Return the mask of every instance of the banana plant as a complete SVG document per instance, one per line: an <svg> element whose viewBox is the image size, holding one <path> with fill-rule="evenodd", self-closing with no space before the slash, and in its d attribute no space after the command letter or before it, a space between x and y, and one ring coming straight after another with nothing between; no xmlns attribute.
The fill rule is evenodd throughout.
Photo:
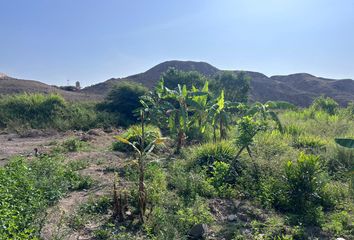
<svg viewBox="0 0 354 240"><path fill-rule="evenodd" d="M139 196L138 202L139 210L139 217L141 222L144 223L144 217L145 215L147 198L146 193L144 181L145 175L146 157L152 152L156 145L164 143L164 138L158 138L154 139L151 143L145 146L145 112L142 108L140 111L140 117L142 132L141 138L141 142L131 142L126 139L119 136L115 136L116 139L121 142L130 145L134 149L138 156L139 178L139 190L138 188Z"/></svg>
<svg viewBox="0 0 354 240"><path fill-rule="evenodd" d="M197 106L199 104L203 105L208 94L208 84L206 84L203 91L199 91L195 89L188 91L186 85L178 85L178 87L175 91L163 86L163 81L157 91L161 100L160 108L164 111L167 117L168 127L171 133L177 133L176 138L177 145L176 148L176 153L180 153L180 151L187 137L186 134L189 130L193 124L195 118L200 115L202 111L196 111L197 108L193 108L193 106Z"/></svg>
<svg viewBox="0 0 354 240"><path fill-rule="evenodd" d="M276 123L278 130L282 133L284 132L283 127L277 115L273 110L275 108L275 104L273 102L269 101L264 104L257 102L247 111L246 115L251 116L252 116L257 119L258 118L259 118L264 121L265 121L268 119L272 120Z"/></svg>
<svg viewBox="0 0 354 240"><path fill-rule="evenodd" d="M189 110L192 112L191 121L199 130L201 134L205 132L205 130L208 118L208 111L210 102L208 101L209 99L209 85L208 81L206 81L202 89L200 90L192 86L191 96L192 97L187 99L187 103L189 106Z"/></svg>
<svg viewBox="0 0 354 240"><path fill-rule="evenodd" d="M216 132L217 128L219 128L220 140L225 139L226 139L227 135L226 130L228 128L232 118L232 113L238 112L242 105L242 104L235 102L225 101L224 92L223 90L222 90L219 97L216 99L216 103L211 106L208 111L208 116L211 123L213 127L214 142L216 142Z"/></svg>

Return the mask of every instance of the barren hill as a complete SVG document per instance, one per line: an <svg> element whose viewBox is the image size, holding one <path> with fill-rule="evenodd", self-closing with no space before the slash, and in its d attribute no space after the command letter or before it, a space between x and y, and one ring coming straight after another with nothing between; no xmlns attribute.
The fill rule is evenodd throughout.
<svg viewBox="0 0 354 240"><path fill-rule="evenodd" d="M354 81L350 79L338 80L323 78L304 73L293 74L289 75L268 77L262 73L246 71L244 72L252 78L251 85L251 100L264 102L270 100L276 100L287 101L300 106L308 106L314 98L321 95L325 95L333 98L342 105L346 105L347 102L354 101ZM205 62L181 61L168 61L157 65L143 73L138 74L122 78L112 78L104 82L83 89L83 92L93 94L106 94L112 86L122 80L126 80L138 82L150 87L154 86L160 78L161 74L171 67L185 71L197 71L202 74L210 77L221 71L223 71Z"/></svg>
<svg viewBox="0 0 354 240"><path fill-rule="evenodd" d="M46 94L53 93L57 93L61 95L68 100L86 100L92 99L92 96L99 99L102 97L101 95L97 96L93 94L87 95L89 94L66 91L62 90L57 87L48 85L44 83L38 81L30 80L24 80L10 77L4 74L0 74L0 95L12 94L25 92L28 93L42 93Z"/></svg>
<svg viewBox="0 0 354 240"><path fill-rule="evenodd" d="M295 74L269 77L261 73L246 71L244 72L252 78L250 100L264 102L270 100L276 100L287 101L300 106L308 106L314 98L323 95L332 97L342 105L346 105L350 101L354 101L354 81L350 79L337 80L318 77L305 73L299 73ZM85 88L78 92L74 92L64 91L55 87L37 81L16 79L9 77L4 74L0 74L0 94L7 94L23 92L35 92L48 93L55 92L63 95L66 99L73 100L79 100L84 99L88 100L97 99L102 99L114 85L123 80L133 81L141 83L150 88L156 84L160 78L162 73L171 67L185 71L196 71L206 76L211 77L223 70L221 70L205 62L183 61L167 61L153 67L145 72L122 78L112 78L106 81Z"/></svg>

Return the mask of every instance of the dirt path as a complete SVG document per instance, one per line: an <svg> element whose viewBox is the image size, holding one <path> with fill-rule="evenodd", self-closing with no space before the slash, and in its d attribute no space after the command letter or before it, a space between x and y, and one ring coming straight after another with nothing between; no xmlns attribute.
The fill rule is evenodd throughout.
<svg viewBox="0 0 354 240"><path fill-rule="evenodd" d="M49 152L53 147L57 146L66 139L74 137L84 139L89 145L84 151L65 153L65 162L81 161L87 164L84 169L79 170L79 174L87 176L94 180L94 186L86 190L71 192L63 198L54 206L48 209L41 233L41 237L48 240L53 239L66 239L70 240L79 239L90 239L91 232L99 227L93 224L85 226L84 230L74 231L68 224L68 219L73 216L80 205L86 202L90 199L111 194L114 177L114 169L120 168L122 163L122 157L115 154L110 149L114 136L121 133L118 129L110 133L106 133L98 129L87 132L75 131L71 131L63 133L34 131L24 136L20 136L15 134L0 133L0 166L5 165L12 156L33 156L35 147L42 153Z"/></svg>
<svg viewBox="0 0 354 240"><path fill-rule="evenodd" d="M38 148L41 151L45 151L58 141L60 141L68 137L74 133L52 133L45 136L34 136L22 137L17 134L4 134L0 135L0 166L5 165L12 156L18 156L20 155L25 156L34 155L34 148Z"/></svg>
<svg viewBox="0 0 354 240"><path fill-rule="evenodd" d="M99 227L99 226L87 224L84 228L78 231L73 230L68 224L68 219L74 215L79 206L91 199L95 199L101 196L106 196L110 194L112 190L114 175L113 171L107 170L121 167L122 159L109 149L113 140L113 136L118 133L113 133L107 134L101 132L99 136L94 136L89 142L90 146L88 150L81 152L70 153L66 154L66 161L84 161L88 164L85 168L79 171L81 175L90 176L95 182L93 187L86 190L72 192L62 199L54 206L49 209L44 226L41 233L41 237L46 240L55 239L65 239L69 240L82 239L91 239L91 232Z"/></svg>

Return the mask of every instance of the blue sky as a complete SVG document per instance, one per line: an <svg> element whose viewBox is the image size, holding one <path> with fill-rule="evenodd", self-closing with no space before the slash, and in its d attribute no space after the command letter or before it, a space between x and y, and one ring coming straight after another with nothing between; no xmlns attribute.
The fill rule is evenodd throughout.
<svg viewBox="0 0 354 240"><path fill-rule="evenodd" d="M354 78L354 0L173 0L51 0L0 0L0 72L19 78L39 80L50 84L65 85L68 79L73 83L78 80L85 86L100 82L112 77L122 77L141 72L163 61L175 59L186 60L205 61L221 69L233 69L258 71L270 75L306 72L319 76L335 78Z"/></svg>

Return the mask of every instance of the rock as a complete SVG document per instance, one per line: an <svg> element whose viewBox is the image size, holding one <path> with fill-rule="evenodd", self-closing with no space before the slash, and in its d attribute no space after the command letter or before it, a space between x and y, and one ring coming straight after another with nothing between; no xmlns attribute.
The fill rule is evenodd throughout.
<svg viewBox="0 0 354 240"><path fill-rule="evenodd" d="M100 134L98 130L94 129L90 129L87 133L87 134L96 136L100 136Z"/></svg>
<svg viewBox="0 0 354 240"><path fill-rule="evenodd" d="M86 142L91 141L94 139L91 135L83 135L80 137L80 141Z"/></svg>
<svg viewBox="0 0 354 240"><path fill-rule="evenodd" d="M104 131L106 133L112 133L113 131L113 129L109 127L110 128L104 128L103 132Z"/></svg>
<svg viewBox="0 0 354 240"><path fill-rule="evenodd" d="M28 129L30 130L26 130L20 133L19 136L22 138L35 138L40 137L45 135L43 131L36 129Z"/></svg>
<svg viewBox="0 0 354 240"><path fill-rule="evenodd" d="M13 139L14 138L10 137L6 140L11 141L13 141Z"/></svg>
<svg viewBox="0 0 354 240"><path fill-rule="evenodd" d="M336 240L346 240L346 239L339 237L340 238L336 238Z"/></svg>
<svg viewBox="0 0 354 240"><path fill-rule="evenodd" d="M206 224L198 224L191 228L190 232L189 230L188 238L191 239L205 239L206 236L208 231L208 228Z"/></svg>
<svg viewBox="0 0 354 240"><path fill-rule="evenodd" d="M228 215L227 218L228 221L231 222L236 221L238 217L236 216L238 215L233 214L232 215Z"/></svg>

